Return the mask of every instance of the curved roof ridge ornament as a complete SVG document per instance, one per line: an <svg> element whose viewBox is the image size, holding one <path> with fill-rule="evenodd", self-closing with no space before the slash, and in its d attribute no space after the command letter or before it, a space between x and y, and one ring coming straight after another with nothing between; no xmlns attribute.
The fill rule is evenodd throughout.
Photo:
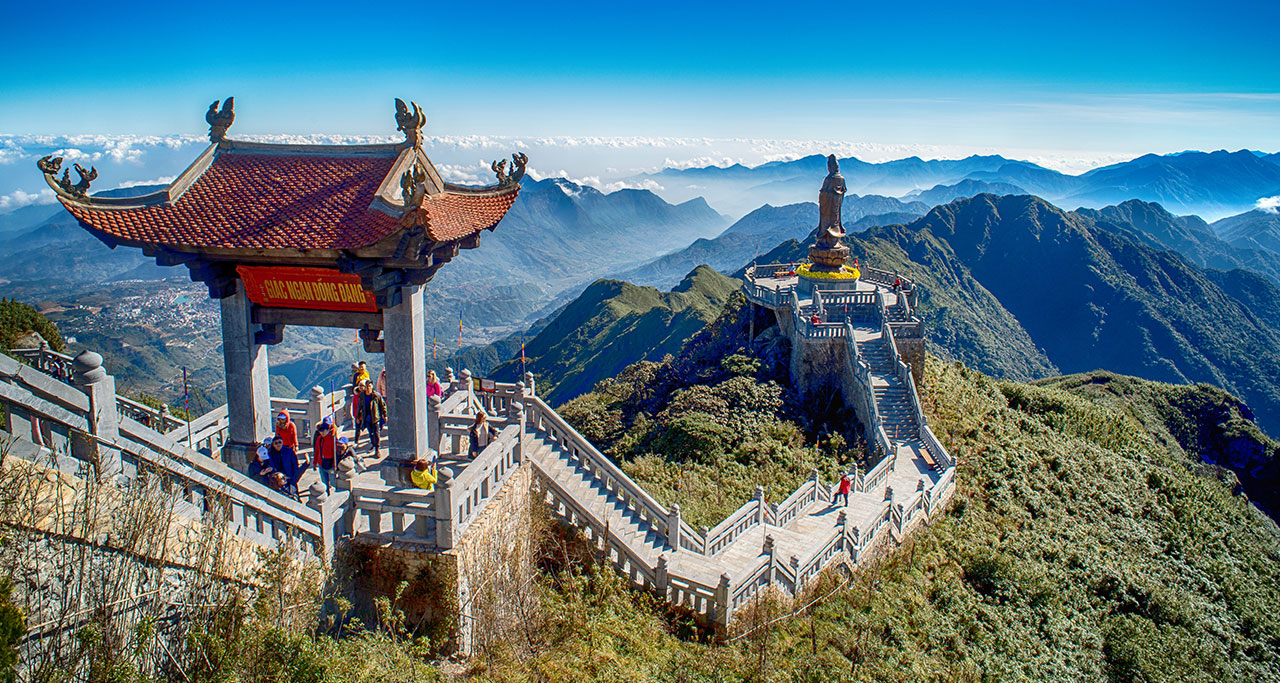
<svg viewBox="0 0 1280 683"><path fill-rule="evenodd" d="M421 107L412 101L407 105L402 99L395 98L396 112L395 116L398 125L397 130L404 132L406 136L406 141L415 148L421 147L422 129L426 123L426 117Z"/></svg>
<svg viewBox="0 0 1280 683"><path fill-rule="evenodd" d="M225 140L228 128L233 124L235 116L234 111L234 97L228 97L222 103L221 109L219 109L219 101L215 100L210 106L205 118L210 127L209 138L215 144Z"/></svg>
<svg viewBox="0 0 1280 683"><path fill-rule="evenodd" d="M512 170L509 176L506 172L506 159L494 161L491 167L496 176L499 187L504 187L516 184L520 182L524 175L528 160L527 154L517 152L512 155Z"/></svg>
<svg viewBox="0 0 1280 683"><path fill-rule="evenodd" d="M37 160L37 166L44 175L46 181L55 192L63 196L78 199L86 197L92 181L96 179L98 174L95 166L87 171L77 163L72 164L80 177L79 181L72 183L69 175L70 169L60 169L64 157L53 157L49 155ZM64 171L60 179L56 177L58 170Z"/></svg>
<svg viewBox="0 0 1280 683"><path fill-rule="evenodd" d="M401 194L407 212L421 207L427 193L426 183L428 178L427 170L419 160L415 160L411 168L403 173L400 180Z"/></svg>

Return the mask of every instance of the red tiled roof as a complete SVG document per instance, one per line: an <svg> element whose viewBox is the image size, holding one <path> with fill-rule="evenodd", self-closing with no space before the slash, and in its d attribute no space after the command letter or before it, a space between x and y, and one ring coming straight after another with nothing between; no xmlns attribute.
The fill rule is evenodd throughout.
<svg viewBox="0 0 1280 683"><path fill-rule="evenodd" d="M443 193L429 197L422 203L429 216L427 235L435 241L444 242L464 238L484 229L494 228L505 215L514 203L518 193L518 185L509 193L497 195L482 195Z"/></svg>
<svg viewBox="0 0 1280 683"><path fill-rule="evenodd" d="M378 189L396 161L396 156L284 154L238 152L220 152L196 181L171 205L110 209L63 201L64 205L79 220L108 235L132 243L230 248L350 249L369 245L399 230L398 217L370 208ZM504 195L441 194L429 198L423 205L430 217L430 234L439 241L457 239L496 225L514 201L515 192Z"/></svg>

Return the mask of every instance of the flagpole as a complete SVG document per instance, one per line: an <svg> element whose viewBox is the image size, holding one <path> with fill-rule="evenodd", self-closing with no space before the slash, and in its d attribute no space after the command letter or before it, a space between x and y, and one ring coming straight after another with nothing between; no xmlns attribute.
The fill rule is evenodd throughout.
<svg viewBox="0 0 1280 683"><path fill-rule="evenodd" d="M184 402L184 411L186 414L186 420L188 428L188 447L194 450L195 446L192 440L192 430L189 405L189 393L187 377L187 370L184 365L183 370Z"/></svg>

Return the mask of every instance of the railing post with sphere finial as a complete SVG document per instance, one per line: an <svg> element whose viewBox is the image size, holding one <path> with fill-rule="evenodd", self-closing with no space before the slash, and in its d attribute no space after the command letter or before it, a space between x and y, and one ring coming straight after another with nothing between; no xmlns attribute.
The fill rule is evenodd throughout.
<svg viewBox="0 0 1280 683"><path fill-rule="evenodd" d="M99 477L112 477L122 472L123 466L119 450L101 445L101 440L115 441L119 439L119 418L114 378L102 367L102 356L87 349L75 357L73 363L73 384L87 395L89 402L88 424L92 438L74 437L72 447L73 456L84 461L97 463Z"/></svg>

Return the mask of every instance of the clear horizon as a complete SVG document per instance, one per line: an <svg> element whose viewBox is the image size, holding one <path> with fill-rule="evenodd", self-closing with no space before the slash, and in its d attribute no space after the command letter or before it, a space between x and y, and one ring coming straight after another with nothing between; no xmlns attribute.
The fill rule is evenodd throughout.
<svg viewBox="0 0 1280 683"><path fill-rule="evenodd" d="M212 100L235 95L237 116L231 137L395 137L392 98L415 99L427 111L427 134L444 141L437 153L463 183L515 141L535 149L531 169L606 188L633 174L666 166L763 162L825 151L875 161L912 156L943 158L996 153L1072 174L1149 153L1280 148L1280 44L1270 33L1280 20L1280 4L1224 2L1207 12L1199 3L1083 3L1067 8L1003 2L977 7L931 2L904 12L884 5L789 7L747 2L729 6L656 3L639 6L492 4L482 11L453 4L410 13L390 4L357 11L332 1L303 6L225 3L215 8L142 2L83 7L53 32L36 29L52 19L44 5L24 1L10 7L0 50L0 212L48 198L33 165L36 151L56 151L104 165L97 187L108 188L160 179L181 171L206 133L203 112Z"/></svg>

